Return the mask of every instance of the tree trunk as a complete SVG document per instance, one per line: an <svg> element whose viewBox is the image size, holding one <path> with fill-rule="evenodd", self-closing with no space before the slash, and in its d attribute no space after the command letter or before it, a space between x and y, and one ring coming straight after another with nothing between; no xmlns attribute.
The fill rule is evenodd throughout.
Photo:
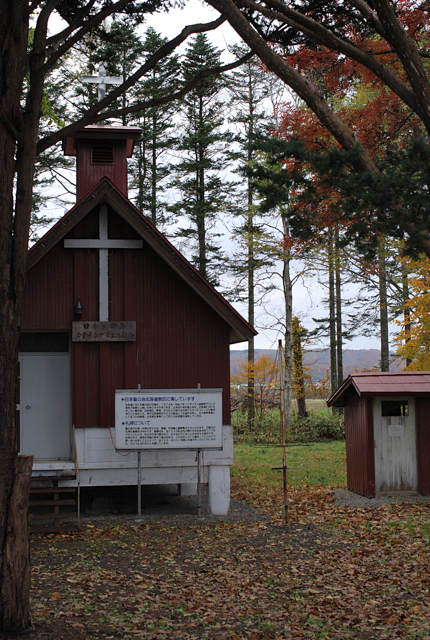
<svg viewBox="0 0 430 640"><path fill-rule="evenodd" d="M380 330L381 352L381 371L388 372L389 370L389 341L388 318L387 290L386 271L384 249L382 242L379 249L379 287L380 309Z"/></svg>
<svg viewBox="0 0 430 640"><path fill-rule="evenodd" d="M21 0L17 2L0 2L0 49L2 56L0 71L0 326L0 581L0 632L20 632L29 626L29 588L27 582L30 570L28 551L23 541L28 534L22 515L28 502L29 485L16 467L15 403L16 374L18 358L18 341L32 202L32 191L38 127L43 93L43 75L42 68L45 58L45 40L48 16L52 8L42 7L34 34L32 56L27 56L28 32L28 3ZM24 111L20 102L25 75L28 79L29 85ZM15 174L15 204L13 200ZM21 517L21 529L18 524Z"/></svg>
<svg viewBox="0 0 430 640"><path fill-rule="evenodd" d="M197 217L196 221L198 240L198 270L204 277L208 279L208 269L206 249L206 225L204 205L205 205L205 171L204 167L205 153L203 142L200 138L197 142L197 150L196 159L197 163L196 174L196 185ZM203 103L203 98L199 96L198 122L197 126L199 133L204 130Z"/></svg>
<svg viewBox="0 0 430 640"><path fill-rule="evenodd" d="M293 317L292 321L293 341L293 361L294 381L296 392L298 419L302 419L307 416L305 390L303 363L303 354L301 338L302 336L302 329L299 321L297 317Z"/></svg>
<svg viewBox="0 0 430 640"><path fill-rule="evenodd" d="M411 324L411 318L410 309L406 303L409 299L410 294L409 289L409 285L408 272L405 266L402 264L402 294L403 300L404 330L404 337L405 343L410 342ZM407 357L405 363L407 368L413 362Z"/></svg>
<svg viewBox="0 0 430 640"><path fill-rule="evenodd" d="M14 479L13 488L10 500L5 538L3 550L3 558L1 580L1 628L10 632L21 632L30 626L31 622L30 616L29 597L31 580L30 565L30 552L28 530L28 501L33 461L33 456L16 456L14 462Z"/></svg>
<svg viewBox="0 0 430 640"><path fill-rule="evenodd" d="M156 135L157 123L157 117L155 111L152 117L152 150L151 173L151 219L154 226L157 226L157 158L157 149L156 145L157 139Z"/></svg>
<svg viewBox="0 0 430 640"><path fill-rule="evenodd" d="M253 432L255 420L255 361L254 338L253 336L248 342L248 369L247 392L248 426L251 432Z"/></svg>
<svg viewBox="0 0 430 640"><path fill-rule="evenodd" d="M339 229L337 226L335 234L335 265L336 313L336 341L337 363L337 382L338 386L342 383L344 378L343 367L343 350L342 327L342 303L341 280L340 250L339 243Z"/></svg>
<svg viewBox="0 0 430 640"><path fill-rule="evenodd" d="M287 243L285 243L286 247L284 250L283 263L283 287L285 315L285 376L284 399L284 418L285 432L287 433L290 427L291 421L291 407L292 385L293 357L292 309L292 286L290 272L290 264L291 256ZM282 217L284 239L286 240L289 236L289 231L288 220L283 212Z"/></svg>
<svg viewBox="0 0 430 640"><path fill-rule="evenodd" d="M247 180L247 192L248 200L247 204L248 242L248 321L254 328L255 318L255 285L254 278L255 266L254 243L254 227L253 204L253 189L250 176ZM255 363L254 340L254 336L248 341L248 427L252 431L255 419L255 372L254 367ZM248 105L249 125L247 133L247 159L249 164L253 158L253 152L252 148L253 140L253 120L254 114L253 109L252 88L251 77L249 74L248 81Z"/></svg>
<svg viewBox="0 0 430 640"><path fill-rule="evenodd" d="M329 285L329 329L330 351L330 369L331 393L334 393L338 386L337 363L337 351L336 328L336 302L335 279L335 263L333 235L329 230L328 235L329 242L328 259Z"/></svg>
<svg viewBox="0 0 430 640"><path fill-rule="evenodd" d="M255 360L254 335L248 342L248 427L252 430L254 426L255 418ZM248 258L248 321L253 327L255 322L254 311L254 277L253 262L254 258L253 253L253 248L250 246ZM252 242L252 234L249 241Z"/></svg>

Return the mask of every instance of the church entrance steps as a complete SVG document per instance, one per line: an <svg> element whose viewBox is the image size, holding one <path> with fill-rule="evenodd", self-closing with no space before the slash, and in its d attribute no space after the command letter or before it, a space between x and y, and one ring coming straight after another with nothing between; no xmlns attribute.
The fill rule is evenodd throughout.
<svg viewBox="0 0 430 640"><path fill-rule="evenodd" d="M79 530L79 504L78 487L61 486L61 482L75 480L75 475L61 475L50 474L48 475L33 475L30 489L29 514L29 533L53 533L75 531Z"/></svg>

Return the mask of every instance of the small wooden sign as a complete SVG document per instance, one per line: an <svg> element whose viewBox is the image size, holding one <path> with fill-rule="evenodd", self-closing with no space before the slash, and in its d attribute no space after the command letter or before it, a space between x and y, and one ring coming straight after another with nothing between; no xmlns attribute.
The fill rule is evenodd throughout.
<svg viewBox="0 0 430 640"><path fill-rule="evenodd" d="M404 436L405 430L405 429L404 425L400 424L392 424L388 425L388 432L390 437L403 436Z"/></svg>
<svg viewBox="0 0 430 640"><path fill-rule="evenodd" d="M136 341L136 321L80 321L72 323L72 342L113 342Z"/></svg>

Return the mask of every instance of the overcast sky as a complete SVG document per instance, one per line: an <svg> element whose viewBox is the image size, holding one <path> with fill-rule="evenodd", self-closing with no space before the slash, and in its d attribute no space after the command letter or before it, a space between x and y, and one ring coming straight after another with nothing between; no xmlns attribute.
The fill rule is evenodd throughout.
<svg viewBox="0 0 430 640"><path fill-rule="evenodd" d="M218 12L198 0L188 0L184 9L173 9L166 13L160 13L151 15L141 28L142 35L149 25L162 35L170 39L178 35L185 26L190 24L210 22L218 17ZM304 325L309 329L313 328L312 317L327 317L327 311L320 302L326 294L321 289L316 280L309 280L304 287L299 281L294 288L293 294L294 302L294 313L300 317ZM213 44L223 51L240 40L235 32L228 24L225 23L215 31L208 32L208 37ZM259 334L255 339L256 348L276 348L278 340L281 336L275 331L271 331L258 328ZM380 348L379 338L356 338L346 346L355 349L368 348ZM246 317L247 313L245 305L233 305ZM236 349L246 349L246 343L232 346ZM58 30L59 26L54 20L52 26L53 31ZM222 58L224 63L229 60L229 56L226 52ZM280 296L278 307L282 309L282 300ZM180 52L185 50L186 44L184 44ZM231 250L229 242L226 250Z"/></svg>

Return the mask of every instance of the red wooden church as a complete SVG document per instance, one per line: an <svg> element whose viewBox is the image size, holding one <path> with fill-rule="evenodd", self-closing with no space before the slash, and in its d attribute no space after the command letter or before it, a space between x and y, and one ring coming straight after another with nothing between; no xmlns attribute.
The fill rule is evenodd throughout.
<svg viewBox="0 0 430 640"><path fill-rule="evenodd" d="M17 427L21 453L35 455L35 473L68 472L77 453L81 485L136 484L136 453L121 455L114 448L115 432L114 398L117 389L171 389L222 388L223 450L208 452L209 504L213 512L226 513L229 500L229 469L233 457L230 421L230 401L229 344L247 340L256 332L137 209L127 198L126 164L140 131L135 127L90 126L64 141L64 153L77 156L77 204L29 251L20 343L20 385L17 409ZM195 453L170 450L144 452L142 460L142 482L147 484L178 483L184 491L194 490L196 479Z"/></svg>

